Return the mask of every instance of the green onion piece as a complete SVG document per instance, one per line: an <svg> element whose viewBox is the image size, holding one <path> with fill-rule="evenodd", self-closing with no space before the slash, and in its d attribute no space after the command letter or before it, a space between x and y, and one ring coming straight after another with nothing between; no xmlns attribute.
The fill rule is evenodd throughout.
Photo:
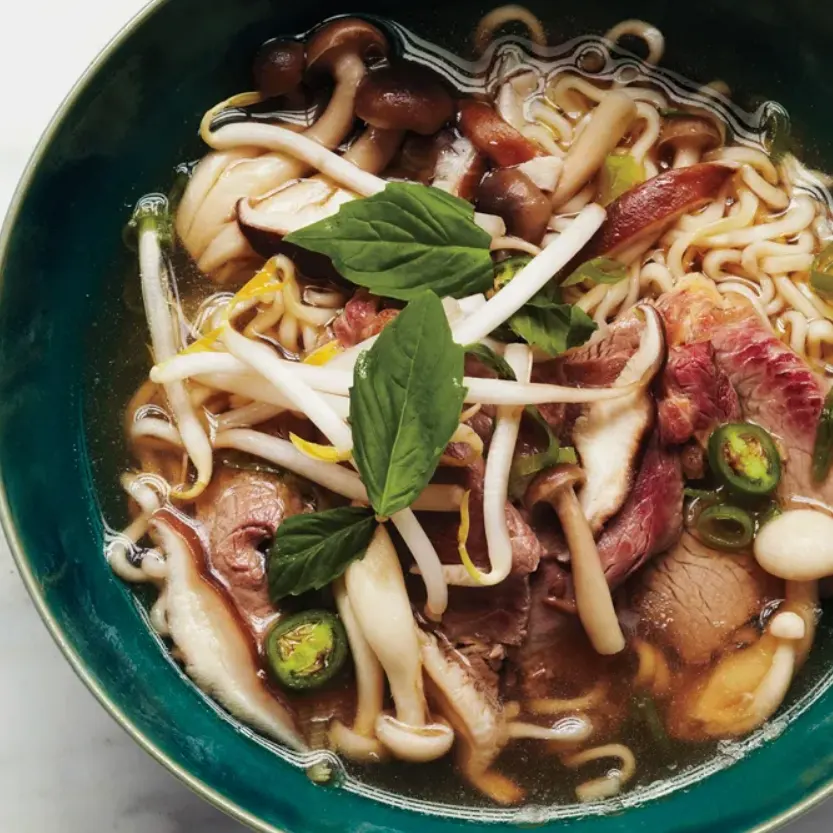
<svg viewBox="0 0 833 833"><path fill-rule="evenodd" d="M706 544L716 549L732 551L744 549L750 545L754 537L754 523L752 517L744 510L734 506L726 505L713 505L703 510L699 515L696 522L696 531L701 540Z"/></svg>
<svg viewBox="0 0 833 833"><path fill-rule="evenodd" d="M527 255L520 255L510 257L495 265L495 272L494 286L497 291L509 283L517 274L522 269L533 259Z"/></svg>
<svg viewBox="0 0 833 833"><path fill-rule="evenodd" d="M813 453L813 477L816 482L823 482L828 476L833 459L833 388L826 396L820 415L817 427Z"/></svg>
<svg viewBox="0 0 833 833"><path fill-rule="evenodd" d="M319 688L329 681L339 672L346 662L348 650L346 633L338 617L328 611L310 610L280 620L266 636L265 649L269 670L275 680L284 688L298 691Z"/></svg>
<svg viewBox="0 0 833 833"><path fill-rule="evenodd" d="M830 243L816 256L811 267L810 276L810 283L812 288L818 293L828 299L833 298L833 243Z"/></svg>
<svg viewBox="0 0 833 833"><path fill-rule="evenodd" d="M780 455L771 435L761 426L751 423L731 423L718 427L710 437L708 445L709 463L716 478L734 494L743 497L761 497L771 494L778 485L781 475L781 464Z"/></svg>
<svg viewBox="0 0 833 833"><path fill-rule="evenodd" d="M623 154L609 154L605 159L600 173L599 192L599 201L602 205L606 206L637 185L644 181L645 174L643 165L629 153Z"/></svg>
<svg viewBox="0 0 833 833"><path fill-rule="evenodd" d="M627 277L627 267L619 261L606 257L597 257L582 264L565 279L559 286L567 287L579 284L587 280L595 284L613 284L619 282Z"/></svg>

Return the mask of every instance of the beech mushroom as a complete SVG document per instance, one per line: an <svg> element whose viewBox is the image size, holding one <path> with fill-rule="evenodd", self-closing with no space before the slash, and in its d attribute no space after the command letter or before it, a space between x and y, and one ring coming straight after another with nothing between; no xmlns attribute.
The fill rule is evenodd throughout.
<svg viewBox="0 0 833 833"><path fill-rule="evenodd" d="M349 728L339 721L335 721L330 728L330 736L335 748L355 761L379 761L385 757L386 750L375 736L375 723L382 712L384 693L384 677L381 665L369 645L362 632L349 599L343 578L339 578L332 585L336 605L348 638L356 676L357 706L353 726Z"/></svg>
<svg viewBox="0 0 833 833"><path fill-rule="evenodd" d="M771 575L791 581L808 581L833 576L833 519L825 513L810 509L786 510L764 525L758 533L754 543L754 556L761 567Z"/></svg>
<svg viewBox="0 0 833 833"><path fill-rule="evenodd" d="M426 136L436 133L454 115L454 102L441 77L431 69L412 62L399 61L368 73L359 87L356 100L356 115L372 127L399 132L410 131Z"/></svg>
<svg viewBox="0 0 833 833"><path fill-rule="evenodd" d="M508 233L522 238L536 245L540 243L546 231L552 211L550 201L528 176L518 169L504 168L489 172L480 183L477 193L477 206L479 210L500 216L506 223Z"/></svg>
<svg viewBox="0 0 833 833"><path fill-rule="evenodd" d="M398 556L384 525L379 525L364 557L352 563L345 573L345 585L356 619L367 642L384 669L396 710L396 716L378 715L375 725L376 737L398 758L414 762L424 762L441 757L449 751L454 739L454 731L444 723L427 723L428 712L422 685L422 664L417 632Z"/></svg>
<svg viewBox="0 0 833 833"><path fill-rule="evenodd" d="M819 609L817 583L787 581L785 602L768 623L767 631L756 643L724 658L702 678L696 678L686 691L675 697L670 713L669 730L673 736L685 740L699 740L742 736L755 729L771 717L782 704L794 676L805 660L814 638Z"/></svg>
<svg viewBox="0 0 833 833"><path fill-rule="evenodd" d="M359 86L355 104L356 115L367 123L367 128L343 155L343 159L370 173L381 174L393 158L407 130L428 136L434 133L453 115L453 100L439 77L430 70L416 64L400 62L368 73ZM240 200L237 213L240 229L251 246L262 258L284 253L293 259L300 270L308 276L330 280L338 279L338 274L327 257L283 241L283 237L293 231L335 214L341 205L356 198L354 193L339 187L326 177L320 175L288 185L254 207L249 199ZM200 265L207 271L212 271L220 265L204 255ZM230 257L227 244L218 255Z"/></svg>
<svg viewBox="0 0 833 833"><path fill-rule="evenodd" d="M253 72L257 88L264 98L277 97L293 92L299 88L302 82L305 68L305 54L304 45L298 41L272 40L264 44L258 52L253 63Z"/></svg>
<svg viewBox="0 0 833 833"><path fill-rule="evenodd" d="M636 115L636 105L632 98L624 93L614 90L607 93L593 112L587 125L571 146L564 160L564 166L558 186L552 198L552 207L557 208L567 202L599 170L608 154L616 147L629 128Z"/></svg>
<svg viewBox="0 0 833 833"><path fill-rule="evenodd" d="M598 402L588 406L575 422L572 439L586 474L586 483L580 494L581 506L594 533L621 508L630 491L636 471L637 456L654 419L654 407L649 388L665 357L664 327L658 313L653 307L641 305L636 309L644 316L645 322L638 349L631 357L613 384L614 388L632 387L628 394L608 402Z"/></svg>
<svg viewBox="0 0 833 833"><path fill-rule="evenodd" d="M365 58L374 53L386 54L387 42L383 33L370 23L353 18L343 18L326 25L316 32L307 45L306 77L314 81L328 73L335 79L335 89L323 114L303 135L330 149L336 148L345 138L353 125L355 96L359 85L366 72ZM178 222L177 229L186 247L202 268L201 259L212 240L225 232L234 221L234 213L240 199L270 192L287 182L304 175L309 169L306 163L296 158L277 153L266 153L251 159L241 161L223 171L187 224ZM232 226L226 237L237 235L233 245L239 245L239 231ZM209 165L210 154L200 164L194 178L203 164ZM211 258L217 259L216 248Z"/></svg>
<svg viewBox="0 0 833 833"><path fill-rule="evenodd" d="M504 120L489 104L473 99L464 99L458 103L458 126L461 133L472 142L475 147L499 167L510 167L521 164L544 154L537 146Z"/></svg>
<svg viewBox="0 0 833 833"><path fill-rule="evenodd" d="M292 714L263 684L253 658L253 648L226 602L215 587L204 580L199 565L203 558L195 552L200 546L197 535L169 510L160 510L151 521L151 532L166 556L167 572L164 587L167 629L181 656L187 673L201 689L216 699L234 715L269 736L295 749L303 749L305 745L295 726Z"/></svg>
<svg viewBox="0 0 833 833"><path fill-rule="evenodd" d="M578 615L593 646L598 653L608 655L619 653L625 646L625 640L616 615L610 590L605 577L591 527L585 516L574 490L585 482L584 472L576 465L562 464L539 475L530 485L525 496L525 502L530 509L539 503L549 503L558 515L570 552L572 571Z"/></svg>
<svg viewBox="0 0 833 833"><path fill-rule="evenodd" d="M660 151L670 148L674 151L672 167L676 169L690 166L699 162L704 154L719 147L722 143L721 133L710 119L692 114L690 115L667 118L664 122L656 145Z"/></svg>
<svg viewBox="0 0 833 833"><path fill-rule="evenodd" d="M461 771L470 782L500 804L515 804L523 798L523 792L513 781L490 769L508 739L503 715L498 701L489 690L473 677L472 671L466 660L447 643L440 643L434 635L418 630L418 635L426 679L426 687L431 703L448 721L453 727L459 742L455 748Z"/></svg>

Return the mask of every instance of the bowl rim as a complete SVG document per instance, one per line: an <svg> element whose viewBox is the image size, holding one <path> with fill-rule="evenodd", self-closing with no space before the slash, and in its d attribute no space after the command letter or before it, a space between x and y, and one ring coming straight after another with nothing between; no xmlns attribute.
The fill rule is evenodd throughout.
<svg viewBox="0 0 833 833"><path fill-rule="evenodd" d="M234 819L261 833L287 833L281 829L259 818L236 802L231 800L183 767L141 731L90 673L71 641L51 612L30 565L12 516L7 494L5 478L0 470L0 525L18 572L37 612L57 646L77 676L119 726L142 748L194 793ZM29 157L14 191L0 230L0 288L4 282L12 236L24 201L39 166L54 138L64 126L68 113L114 51L128 41L139 26L143 25L172 0L147 0L146 4L123 24L99 51L75 82L50 119ZM769 833L795 820L833 796L833 777L829 782L767 821L749 829L746 833Z"/></svg>

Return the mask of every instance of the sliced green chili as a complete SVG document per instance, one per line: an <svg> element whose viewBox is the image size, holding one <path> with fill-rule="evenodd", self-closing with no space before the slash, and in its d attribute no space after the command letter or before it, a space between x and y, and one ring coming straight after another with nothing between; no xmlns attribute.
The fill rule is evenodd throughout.
<svg viewBox="0 0 833 833"><path fill-rule="evenodd" d="M269 669L276 681L286 688L293 690L307 690L319 687L330 681L344 666L348 653L346 633L338 617L328 611L310 610L280 620L266 636L265 647Z"/></svg>
<svg viewBox="0 0 833 833"><path fill-rule="evenodd" d="M816 482L821 482L826 479L833 461L833 388L826 396L817 427L813 455L813 464L812 469L813 477Z"/></svg>
<svg viewBox="0 0 833 833"><path fill-rule="evenodd" d="M696 529L699 537L705 544L716 549L732 551L743 549L749 546L754 538L755 526L752 517L744 510L734 506L724 505L713 505L703 510L699 515L696 522Z"/></svg>
<svg viewBox="0 0 833 833"><path fill-rule="evenodd" d="M781 474L781 462L779 452L771 435L763 427L750 423L730 423L717 428L709 439L709 462L715 477L733 493L743 497L761 497L771 494L778 485Z"/></svg>

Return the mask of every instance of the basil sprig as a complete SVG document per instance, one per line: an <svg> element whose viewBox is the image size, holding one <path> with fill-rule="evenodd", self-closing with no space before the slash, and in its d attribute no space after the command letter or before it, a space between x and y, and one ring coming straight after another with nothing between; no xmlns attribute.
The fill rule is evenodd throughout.
<svg viewBox="0 0 833 833"><path fill-rule="evenodd" d="M440 299L432 292L422 292L380 334L373 346L361 355L356 365L350 396L350 414L354 443L353 456L373 507L380 516L387 517L409 506L431 480L440 458L458 425L465 392L463 381L464 348L455 344Z"/></svg>
<svg viewBox="0 0 833 833"><path fill-rule="evenodd" d="M376 523L373 510L363 507L341 507L334 509L289 517L280 524L268 554L268 586L271 599L275 602L289 595L296 595L323 587L342 574L352 561L363 556L374 534Z"/></svg>
<svg viewBox="0 0 833 833"><path fill-rule="evenodd" d="M268 557L269 590L273 601L322 587L340 576L351 562L365 554L379 519L384 519L409 506L431 480L442 454L457 427L464 398L463 375L464 349L455 343L439 298L428 290L415 298L380 334L373 346L359 357L350 394L350 418L353 434L353 457L373 508L346 507L287 518L279 527Z"/></svg>
<svg viewBox="0 0 833 833"><path fill-rule="evenodd" d="M489 289L493 279L493 267L490 252L491 236L474 223L474 208L467 202L436 188L412 183L391 182L377 195L343 204L337 214L302 228L286 236L285 241L329 257L340 274L353 283L367 288L374 294L400 300L410 300L428 288L440 296L462 297Z"/></svg>

